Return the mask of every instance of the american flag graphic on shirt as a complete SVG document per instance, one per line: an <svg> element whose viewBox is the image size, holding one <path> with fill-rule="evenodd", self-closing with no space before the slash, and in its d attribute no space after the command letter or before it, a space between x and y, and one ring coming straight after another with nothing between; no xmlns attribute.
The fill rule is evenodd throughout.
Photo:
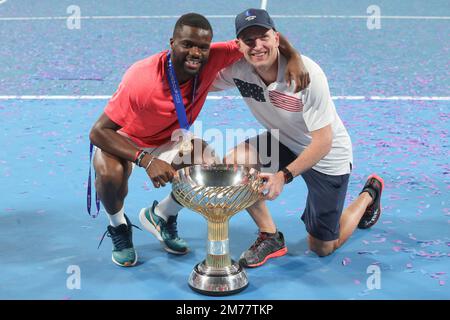
<svg viewBox="0 0 450 320"><path fill-rule="evenodd" d="M236 78L232 78L235 83L241 94L244 98L250 98L250 97L260 102L266 102L264 95L264 91L263 88L255 84L246 82Z"/></svg>
<svg viewBox="0 0 450 320"><path fill-rule="evenodd" d="M269 90L269 98L271 103L276 107L291 112L302 112L303 110L303 104L300 98L280 92L275 90Z"/></svg>

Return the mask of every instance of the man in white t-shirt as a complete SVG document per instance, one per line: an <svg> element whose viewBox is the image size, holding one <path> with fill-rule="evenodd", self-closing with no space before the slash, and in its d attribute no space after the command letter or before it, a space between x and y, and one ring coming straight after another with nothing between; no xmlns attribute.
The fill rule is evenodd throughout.
<svg viewBox="0 0 450 320"><path fill-rule="evenodd" d="M375 224L381 213L380 199L384 184L383 179L374 174L370 176L357 199L344 210L343 208L353 161L351 140L336 110L330 94L326 76L320 67L312 60L305 56L301 56L311 80L309 87L296 94L286 84L284 73L286 66L286 59L278 52L279 35L276 31L273 21L265 10L257 9L248 9L238 15L235 20L237 43L245 57L220 72L213 85L213 90L222 90L237 87L254 116L269 131L244 142L227 155L225 162L250 165L273 173L261 173L267 181L262 190L267 200L273 200L280 194L285 184L291 182L294 177L301 175L306 183L308 190L307 200L302 218L308 233L308 242L310 250L321 256L329 255L346 241L357 227L364 229ZM282 233L278 231L264 201L259 201L247 210L259 227L259 236L253 245L241 255L240 261L243 266L256 267L262 265L270 258L278 257L288 253Z"/></svg>

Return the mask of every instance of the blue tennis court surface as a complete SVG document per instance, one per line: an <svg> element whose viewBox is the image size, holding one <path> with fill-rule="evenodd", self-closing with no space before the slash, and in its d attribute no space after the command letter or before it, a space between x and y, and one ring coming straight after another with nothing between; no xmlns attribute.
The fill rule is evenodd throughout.
<svg viewBox="0 0 450 320"><path fill-rule="evenodd" d="M76 1L82 15L117 17L82 19L80 30L69 30L64 19L32 19L38 17L67 17L66 9L74 1L39 1L39 5L23 1L6 1L0 5L0 33L3 44L0 48L0 117L2 126L0 161L0 263L0 299L218 299L197 294L188 287L187 281L192 268L205 257L207 232L206 221L199 215L184 208L179 217L179 232L189 243L192 251L184 257L165 254L156 238L146 232L134 229L134 241L140 263L134 268L119 268L111 262L111 243L107 238L98 250L97 246L107 226L104 210L96 220L86 213L86 184L89 165L88 132L106 104L107 99L51 99L56 95L112 95L125 70L135 61L166 48L176 19L171 17L194 11L210 16L216 42L233 38L233 16L248 7L260 7L260 1L231 2L168 1L103 1L101 5L92 1ZM377 1L382 15L411 17L382 19L380 30L369 30L364 19L351 17L365 15L371 1L268 1L267 9L273 15L277 28L303 53L319 63L327 75L337 110L353 139L354 169L350 179L347 204L357 196L368 175L374 171L383 177L386 185L382 200L383 212L379 222L369 230L357 230L345 245L330 256L321 259L307 251L306 231L300 218L306 198L306 187L301 177L288 185L281 196L268 204L278 228L285 234L289 253L258 268L248 270L250 286L232 299L449 299L450 219L450 145L449 141L450 107L449 55L450 7L447 1ZM204 129L261 128L241 100L225 97L238 95L237 90L214 94L206 103L199 119ZM125 209L132 222L138 226L138 210L166 196L170 188L154 189L143 171L134 170ZM236 259L256 238L256 225L243 211L230 220L230 251ZM70 289L70 270L75 265L81 273L79 289ZM372 270L379 270L379 287L371 287ZM24 95L46 95L41 99L24 99ZM447 19L426 19L436 15ZM7 17L21 17L25 19L11 20ZM342 18L331 18L326 15L338 15Z"/></svg>

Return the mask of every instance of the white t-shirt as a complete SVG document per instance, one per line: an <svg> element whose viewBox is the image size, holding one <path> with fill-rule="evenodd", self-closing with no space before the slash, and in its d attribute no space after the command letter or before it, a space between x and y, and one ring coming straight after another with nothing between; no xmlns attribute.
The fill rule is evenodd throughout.
<svg viewBox="0 0 450 320"><path fill-rule="evenodd" d="M302 56L304 64L309 73L311 82L307 88L296 94L285 83L284 71L287 63L285 58L279 53L277 81L268 86L264 83L251 65L243 58L219 73L211 89L215 91L237 87L254 116L267 129L279 129L279 140L298 156L311 142L310 132L320 129L331 124L333 135L332 147L329 153L312 167L318 171L330 175L341 175L350 173L350 165L353 161L352 146L349 135L337 113L329 91L327 79L319 65L306 56Z"/></svg>

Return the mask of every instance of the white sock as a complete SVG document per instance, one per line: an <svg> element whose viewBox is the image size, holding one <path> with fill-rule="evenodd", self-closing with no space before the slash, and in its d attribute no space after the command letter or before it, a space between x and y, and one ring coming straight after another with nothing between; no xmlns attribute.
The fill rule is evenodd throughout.
<svg viewBox="0 0 450 320"><path fill-rule="evenodd" d="M165 198L156 206L155 211L156 214L161 217L166 221L167 221L169 216L173 216L178 214L179 212L183 207L174 200L170 194Z"/></svg>
<svg viewBox="0 0 450 320"><path fill-rule="evenodd" d="M120 211L119 211L113 215L108 214L109 219L110 221L110 225L114 227L116 227L122 224L128 225L127 224L124 213L124 206L123 206Z"/></svg>

